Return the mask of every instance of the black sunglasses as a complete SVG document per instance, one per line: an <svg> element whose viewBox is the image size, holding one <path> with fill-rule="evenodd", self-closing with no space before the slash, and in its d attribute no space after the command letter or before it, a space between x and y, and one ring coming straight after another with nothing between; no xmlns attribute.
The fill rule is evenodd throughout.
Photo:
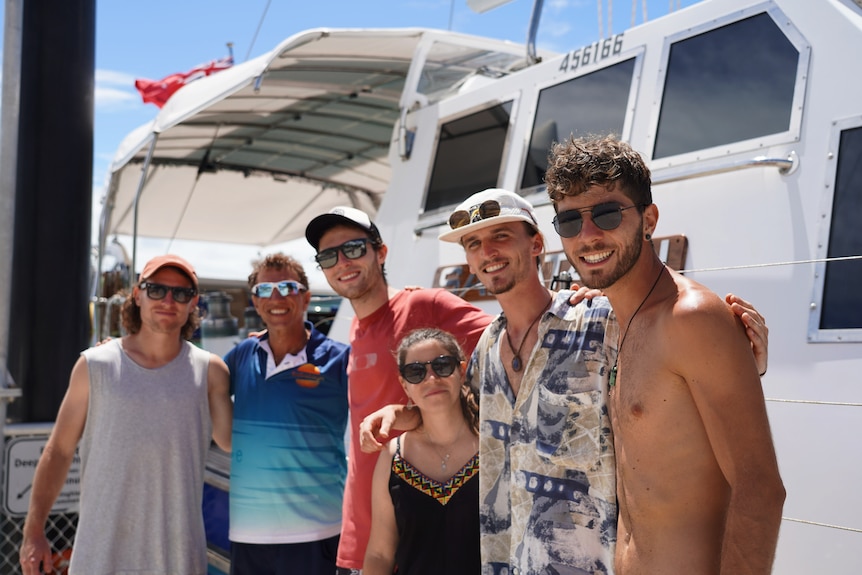
<svg viewBox="0 0 862 575"><path fill-rule="evenodd" d="M369 240L365 238L350 240L338 246L320 251L319 253L315 255L315 260L322 269L329 269L337 264L339 251L343 254L345 258L353 260L363 257L367 252L367 244Z"/></svg>
<svg viewBox="0 0 862 575"><path fill-rule="evenodd" d="M615 202L609 202L582 209L569 210L558 213L553 219L553 224L556 231L561 237L569 238L577 236L582 229L584 220L583 214L589 212L593 223L599 228L606 231L616 229L622 223L622 211L639 206L633 205L624 207Z"/></svg>
<svg viewBox="0 0 862 575"><path fill-rule="evenodd" d="M470 210L460 210L453 212L449 218L448 222L451 229L457 229L469 224L489 218L498 216L501 211L501 207L498 201L494 200L487 200L478 205L471 207Z"/></svg>
<svg viewBox="0 0 862 575"><path fill-rule="evenodd" d="M441 355L429 361L423 362L411 362L398 368L404 380L412 384L419 384L426 378L427 372L427 366L430 365L434 373L441 378L449 377L453 373L460 362L457 357L448 355Z"/></svg>
<svg viewBox="0 0 862 575"><path fill-rule="evenodd" d="M164 299L170 290L174 301L178 303L188 303L197 293L196 288L168 286L161 284L149 282L143 282L138 287L145 290L149 299L156 300L160 300Z"/></svg>
<svg viewBox="0 0 862 575"><path fill-rule="evenodd" d="M255 285L251 288L251 293L256 296L262 298L270 298L276 290L284 297L291 295L296 295L307 291L307 287L299 282L291 280L276 282L262 282Z"/></svg>

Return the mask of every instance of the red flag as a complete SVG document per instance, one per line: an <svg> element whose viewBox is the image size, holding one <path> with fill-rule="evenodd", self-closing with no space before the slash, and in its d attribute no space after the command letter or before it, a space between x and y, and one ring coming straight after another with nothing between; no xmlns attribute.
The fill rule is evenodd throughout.
<svg viewBox="0 0 862 575"><path fill-rule="evenodd" d="M139 79L135 81L135 86L141 95L144 103L152 103L161 108L174 93L186 84L198 79L226 69L233 65L233 57L229 56L197 66L187 72L171 74L160 80Z"/></svg>

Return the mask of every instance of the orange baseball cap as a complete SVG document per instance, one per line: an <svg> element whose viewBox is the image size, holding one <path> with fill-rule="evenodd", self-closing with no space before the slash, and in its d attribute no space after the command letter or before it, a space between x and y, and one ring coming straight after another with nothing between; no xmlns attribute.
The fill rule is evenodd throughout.
<svg viewBox="0 0 862 575"><path fill-rule="evenodd" d="M188 276L196 290L198 287L198 279L195 271L192 265L186 259L174 254L166 254L152 258L146 263L140 275L138 283L142 282L153 275L160 269L164 267L172 267L176 268Z"/></svg>

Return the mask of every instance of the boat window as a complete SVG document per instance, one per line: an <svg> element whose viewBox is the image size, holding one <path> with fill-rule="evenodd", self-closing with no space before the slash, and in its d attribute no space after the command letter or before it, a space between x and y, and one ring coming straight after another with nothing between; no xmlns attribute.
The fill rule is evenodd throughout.
<svg viewBox="0 0 862 575"><path fill-rule="evenodd" d="M671 44L653 155L654 160L788 131L791 127L794 94L800 58L799 51L767 13L762 13Z"/></svg>
<svg viewBox="0 0 862 575"><path fill-rule="evenodd" d="M435 158L428 193L425 200L424 211L428 212L459 203L476 191L497 186L513 102L509 101L442 124L439 131Z"/></svg>
<svg viewBox="0 0 862 575"><path fill-rule="evenodd" d="M862 212L862 126L840 131L837 161L835 172L828 240L825 269L818 269L817 277L823 277L822 300L820 307L819 328L823 330L862 330L862 292L859 288L862 284L862 259L853 259L862 255L862 229L859 225L859 216ZM862 332L857 332L854 342L862 339Z"/></svg>
<svg viewBox="0 0 862 575"><path fill-rule="evenodd" d="M454 93L473 76L499 77L507 74L511 66L523 58L523 54L501 52L445 41L435 41L427 53L422 72L418 79L416 91L425 95L429 103L437 102Z"/></svg>
<svg viewBox="0 0 862 575"><path fill-rule="evenodd" d="M539 95L529 148L526 155L521 187L528 188L542 184L547 166L548 154L552 144L566 139L571 135L578 136L615 134L622 137L635 62L632 58L622 62L541 90Z"/></svg>

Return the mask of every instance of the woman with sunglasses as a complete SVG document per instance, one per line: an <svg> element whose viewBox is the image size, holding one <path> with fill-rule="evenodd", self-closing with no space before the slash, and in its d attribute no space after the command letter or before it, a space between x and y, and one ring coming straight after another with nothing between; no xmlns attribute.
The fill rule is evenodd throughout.
<svg viewBox="0 0 862 575"><path fill-rule="evenodd" d="M452 334L435 328L423 328L408 333L399 344L396 353L401 383L420 420L417 427L390 441L381 454L374 472L372 487L372 525L362 575L390 575L397 570L398 575L423 575L427 574L474 575L480 571L478 505L478 405L465 377L466 364L463 352Z"/></svg>

